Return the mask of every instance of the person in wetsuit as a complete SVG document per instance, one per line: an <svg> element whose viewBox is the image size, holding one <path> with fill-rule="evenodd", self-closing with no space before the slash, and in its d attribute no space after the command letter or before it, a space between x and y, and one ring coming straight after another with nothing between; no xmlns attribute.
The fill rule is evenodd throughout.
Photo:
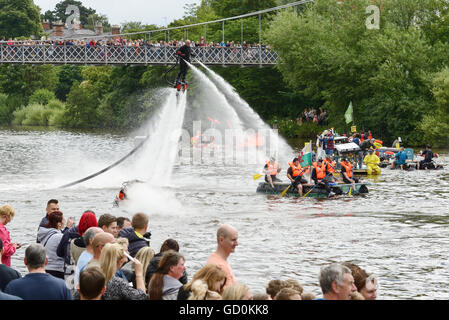
<svg viewBox="0 0 449 320"><path fill-rule="evenodd" d="M190 62L190 57L194 56L191 51L190 42L191 44L190 40L186 40L185 44L178 49L176 53L180 58L180 63L179 61L180 69L180 70L177 76L174 86L176 88L178 84L183 83L185 83L185 79L187 74L188 66L187 62Z"/></svg>
<svg viewBox="0 0 449 320"><path fill-rule="evenodd" d="M417 169L419 169L423 168L427 170L431 167L433 160L434 155L431 149L430 145L426 145L426 150L423 151L418 154L420 156L424 157L424 159L418 162L417 165ZM435 164L435 168L439 167L437 166L439 165Z"/></svg>

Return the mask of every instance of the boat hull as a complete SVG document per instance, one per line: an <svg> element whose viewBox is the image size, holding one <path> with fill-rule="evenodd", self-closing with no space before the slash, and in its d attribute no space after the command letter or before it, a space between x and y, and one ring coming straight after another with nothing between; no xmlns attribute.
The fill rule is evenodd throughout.
<svg viewBox="0 0 449 320"><path fill-rule="evenodd" d="M273 194L281 194L287 187L291 185L290 183L280 183L274 184L274 188L271 187L269 183L263 182L258 185L256 192L258 193ZM337 195L342 195L349 194L350 189L352 195L353 191L350 184L336 184L331 186L331 190ZM309 193L308 193L307 197L315 197L328 198L328 192L322 187L316 187ZM356 189L359 194L364 194L368 193L368 189L366 184L360 183L355 184ZM294 195L298 196L298 191L290 187L286 193L286 194L290 195ZM304 195L314 186L304 186Z"/></svg>

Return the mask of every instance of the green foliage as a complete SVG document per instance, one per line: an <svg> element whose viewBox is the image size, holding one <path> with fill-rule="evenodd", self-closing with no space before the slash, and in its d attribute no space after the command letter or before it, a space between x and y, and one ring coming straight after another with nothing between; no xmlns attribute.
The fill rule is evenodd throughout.
<svg viewBox="0 0 449 320"><path fill-rule="evenodd" d="M276 0L209 0L208 2L212 8L219 16L224 17L229 17L236 16L265 9L277 6Z"/></svg>
<svg viewBox="0 0 449 320"><path fill-rule="evenodd" d="M22 37L39 36L43 34L43 30L40 18L39 10L32 0L0 0L0 34L7 39L10 38Z"/></svg>
<svg viewBox="0 0 449 320"><path fill-rule="evenodd" d="M63 122L65 126L80 128L93 128L101 126L101 120L98 115L97 105L98 107L100 100L93 84L87 80L80 83L76 81L67 97L67 104Z"/></svg>
<svg viewBox="0 0 449 320"><path fill-rule="evenodd" d="M265 120L269 120L275 117L283 117L292 119L296 119L303 111L307 107L318 107L319 105L309 99L305 98L303 94L298 91L293 91L283 82L282 75L279 71L274 68L250 68L232 67L226 68L218 67L214 67L213 70L220 75L235 88L241 97Z"/></svg>
<svg viewBox="0 0 449 320"><path fill-rule="evenodd" d="M447 67L435 74L432 83L433 86L432 91L435 98L437 107L434 113L425 115L422 122L418 128L424 133L424 138L434 146L440 147L445 146L445 147L449 146L449 137L447 133L449 132L449 68Z"/></svg>
<svg viewBox="0 0 449 320"><path fill-rule="evenodd" d="M29 100L30 105L31 104L40 104L45 106L46 105L52 100L56 99L55 94L47 89L37 89L31 96Z"/></svg>
<svg viewBox="0 0 449 320"><path fill-rule="evenodd" d="M64 65L58 68L58 83L55 90L55 94L58 99L65 101L68 93L69 93L74 81L82 81L81 67L74 65Z"/></svg>
<svg viewBox="0 0 449 320"><path fill-rule="evenodd" d="M58 109L56 110L44 105L36 103L31 103L30 105L21 108L13 112L14 119L12 123L17 125L32 126L47 126L51 124L50 120L54 115L55 113L64 111Z"/></svg>
<svg viewBox="0 0 449 320"><path fill-rule="evenodd" d="M6 94L0 93L0 124L9 124L11 120L11 118L10 114L11 114L10 106L8 103L8 97Z"/></svg>
<svg viewBox="0 0 449 320"><path fill-rule="evenodd" d="M286 138L309 138L314 137L324 131L326 128L318 125L312 122L302 123L304 124L299 124L298 122L291 119L279 118L274 118L268 122L271 127L278 128L280 134Z"/></svg>
<svg viewBox="0 0 449 320"><path fill-rule="evenodd" d="M58 84L57 69L50 65L35 66L23 65L13 66L15 65L0 65L0 91L9 95L10 96L15 96L20 97L22 101L21 105L27 105L29 97L38 89L46 89L53 92Z"/></svg>
<svg viewBox="0 0 449 320"><path fill-rule="evenodd" d="M343 115L350 101L353 101L355 122L360 129L372 130L375 135L387 141L401 135L406 145L422 144L422 133L417 129L423 118L434 109L435 103L431 90L429 76L443 67L447 60L449 46L440 42L432 46L423 29L415 26L418 18L422 25L431 25L435 19L429 17L427 8L441 5L442 1L432 0L393 0L383 1L383 11L379 30L368 30L365 25L366 16L365 9L373 1L345 0L342 5L333 0L317 0L300 14L288 9L278 14L269 30L265 33L267 41L272 44L281 58L278 68L289 85L316 101L322 100L324 108L328 110L332 125L340 132L345 132L350 128L345 124Z"/></svg>

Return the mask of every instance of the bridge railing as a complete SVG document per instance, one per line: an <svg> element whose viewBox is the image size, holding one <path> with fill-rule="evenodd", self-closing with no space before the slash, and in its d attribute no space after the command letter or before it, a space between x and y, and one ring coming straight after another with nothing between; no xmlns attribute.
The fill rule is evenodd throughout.
<svg viewBox="0 0 449 320"><path fill-rule="evenodd" d="M155 65L159 64L164 65L176 63L177 59L176 54L178 47L166 46L161 47L153 46L142 46L136 47L105 45L90 46L86 45L52 44L47 43L35 44L14 44L0 43L0 64L73 64L96 65ZM215 65L270 66L275 65L278 58L276 52L270 49L262 47L192 47L193 56L192 61L200 61L207 65Z"/></svg>

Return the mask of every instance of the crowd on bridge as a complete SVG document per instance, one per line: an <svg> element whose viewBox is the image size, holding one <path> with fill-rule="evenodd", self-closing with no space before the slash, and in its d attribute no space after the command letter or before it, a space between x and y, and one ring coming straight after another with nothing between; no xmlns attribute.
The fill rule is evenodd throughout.
<svg viewBox="0 0 449 320"><path fill-rule="evenodd" d="M87 63L92 62L96 63L111 62L117 63L124 62L149 63L153 62L160 63L176 59L176 50L185 44L184 39L178 40L160 41L144 39L135 40L118 37L118 38L79 39L43 40L38 41L30 40L17 41L12 39L0 41L1 56L3 61L34 62L47 61L64 63L71 62ZM257 63L272 64L276 63L276 54L269 46L256 44L240 43L232 41L220 42L207 42L202 37L200 41L191 41L190 45L196 54L197 59L206 63L231 63L235 64L248 63L253 64Z"/></svg>
<svg viewBox="0 0 449 320"><path fill-rule="evenodd" d="M37 228L36 236L25 249L20 244L12 241L6 226L15 216L14 207L4 204L0 208L0 300L151 300L373 300L377 298L377 281L375 277L351 262L331 263L323 266L317 274L321 292L314 293L304 289L300 281L289 275L282 279L266 279L266 286L262 292L255 291L247 286L244 279L237 279L228 260L230 254L235 254L238 243L238 229L228 224L220 225L216 233L216 248L194 273L185 266L186 258L185 251L174 238L166 239L158 249L150 245L151 233L158 230L149 231L149 215L139 212L134 214L131 219L105 214L98 216L91 210L85 210L76 224L72 217L65 217L57 199L50 199L47 203L45 215ZM23 274L11 267L11 256L24 249L24 263L29 273Z"/></svg>
<svg viewBox="0 0 449 320"><path fill-rule="evenodd" d="M167 46L174 47L180 47L185 44L185 39L178 40L174 39L166 41L162 40L134 39L129 39L121 37L107 38L101 38L101 37L89 39L85 38L75 39L61 39L45 40L47 39L35 40L31 39L21 40L10 38L8 40L4 37L2 37L0 43L10 45L8 46L21 45L25 45L29 46L38 45L59 45L94 46L118 46L141 47L145 46L152 47L163 47ZM218 48L222 47L231 48L253 49L261 47L263 50L272 48L269 45L256 43L248 43L244 40L242 43L233 41L207 42L203 36L199 41L191 41L191 47L213 47Z"/></svg>

